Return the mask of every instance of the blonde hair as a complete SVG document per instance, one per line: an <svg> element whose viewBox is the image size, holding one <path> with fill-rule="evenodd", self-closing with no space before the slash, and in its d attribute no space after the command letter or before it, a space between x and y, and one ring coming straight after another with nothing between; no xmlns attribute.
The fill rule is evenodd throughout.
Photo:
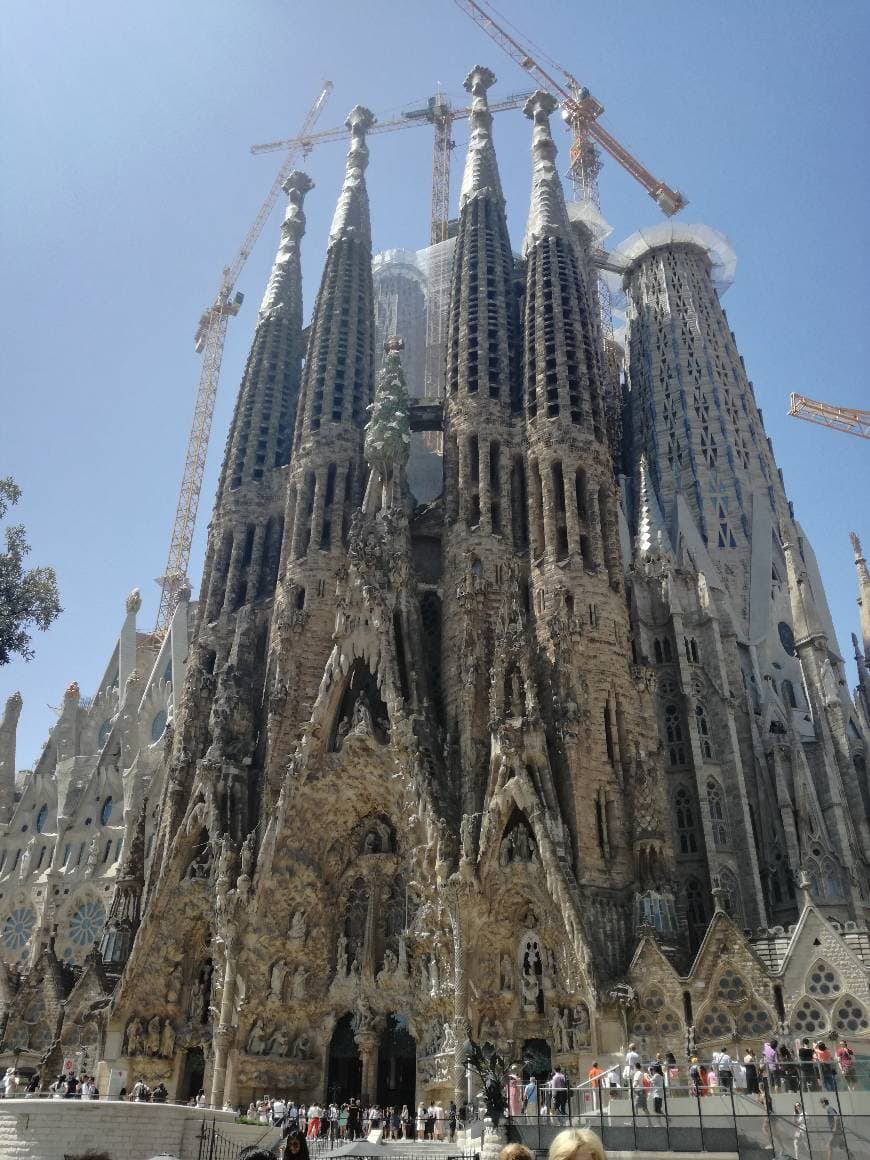
<svg viewBox="0 0 870 1160"><path fill-rule="evenodd" d="M517 1143L511 1143L502 1148L498 1155L498 1160L534 1160L533 1154L529 1148L524 1145Z"/></svg>
<svg viewBox="0 0 870 1160"><path fill-rule="evenodd" d="M568 1129L559 1133L552 1141L549 1151L549 1160L585 1160L589 1157L593 1160L608 1160L602 1142L594 1132L584 1129Z"/></svg>

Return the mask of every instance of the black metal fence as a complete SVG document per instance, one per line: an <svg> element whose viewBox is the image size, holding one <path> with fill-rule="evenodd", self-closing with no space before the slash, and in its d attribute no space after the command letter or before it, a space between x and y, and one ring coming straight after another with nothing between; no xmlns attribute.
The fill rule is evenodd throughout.
<svg viewBox="0 0 870 1160"><path fill-rule="evenodd" d="M238 1154L244 1146L259 1144L266 1137L273 1133L271 1126L265 1129L258 1138L249 1140L244 1144L224 1134L214 1119L210 1121L203 1119L199 1139L199 1147L198 1160L236 1160Z"/></svg>

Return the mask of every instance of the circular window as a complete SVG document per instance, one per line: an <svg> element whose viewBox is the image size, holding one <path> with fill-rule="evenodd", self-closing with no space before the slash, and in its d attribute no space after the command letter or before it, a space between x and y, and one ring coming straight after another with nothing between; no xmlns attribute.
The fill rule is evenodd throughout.
<svg viewBox="0 0 870 1160"><path fill-rule="evenodd" d="M701 1028L704 1038L720 1038L727 1035L731 1029L731 1021L727 1013L720 1008L714 1007L705 1014L701 1023Z"/></svg>
<svg viewBox="0 0 870 1160"><path fill-rule="evenodd" d="M836 1026L838 1030L849 1031L854 1033L865 1032L868 1027L868 1021L862 1006L850 997L843 1001L842 1005L836 1008Z"/></svg>
<svg viewBox="0 0 870 1160"><path fill-rule="evenodd" d="M151 737L154 742L158 741L162 735L165 729L167 721L167 712L161 709L155 716L152 722L151 729Z"/></svg>
<svg viewBox="0 0 870 1160"><path fill-rule="evenodd" d="M729 969L724 972L719 982L718 989L719 998L730 1003L740 1002L746 995L745 986L741 977L735 972Z"/></svg>
<svg viewBox="0 0 870 1160"><path fill-rule="evenodd" d="M667 1037L672 1037L676 1035L680 1032L680 1023L677 1017L673 1011L667 1010L662 1016L659 1025L659 1030L661 1034Z"/></svg>
<svg viewBox="0 0 870 1160"><path fill-rule="evenodd" d="M49 810L47 804L43 804L38 811L36 821L36 831L41 834L44 830L48 817Z"/></svg>
<svg viewBox="0 0 870 1160"><path fill-rule="evenodd" d="M95 900L88 900L80 905L73 914L70 923L70 941L79 946L90 946L100 937L105 921L105 911L101 903Z"/></svg>
<svg viewBox="0 0 870 1160"><path fill-rule="evenodd" d="M741 1013L739 1024L742 1034L749 1037L755 1037L765 1034L774 1028L769 1014L761 1008L749 1008Z"/></svg>
<svg viewBox="0 0 870 1160"><path fill-rule="evenodd" d="M16 950L25 946L29 941L35 925L36 918L35 911L28 907L22 907L13 911L8 917L4 925L1 938L4 945L10 949Z"/></svg>
<svg viewBox="0 0 870 1160"><path fill-rule="evenodd" d="M101 723L98 733L98 746L101 751L108 738L111 728L112 723L110 719L106 719Z"/></svg>
<svg viewBox="0 0 870 1160"><path fill-rule="evenodd" d="M794 1013L792 1019L792 1024L795 1030L804 1034L811 1034L825 1029L828 1020L822 1009L808 1000L804 1000Z"/></svg>
<svg viewBox="0 0 870 1160"><path fill-rule="evenodd" d="M111 795L104 800L100 815L100 820L102 825L107 825L112 815L113 801Z"/></svg>
<svg viewBox="0 0 870 1160"><path fill-rule="evenodd" d="M795 648L795 640L793 631L790 625L784 621L778 623L778 632L781 643L784 650L789 656L794 656L796 651Z"/></svg>
<svg viewBox="0 0 870 1160"><path fill-rule="evenodd" d="M841 992L841 985L837 975L831 968L824 964L821 964L815 968L810 977L808 988L809 994L824 996L831 996Z"/></svg>

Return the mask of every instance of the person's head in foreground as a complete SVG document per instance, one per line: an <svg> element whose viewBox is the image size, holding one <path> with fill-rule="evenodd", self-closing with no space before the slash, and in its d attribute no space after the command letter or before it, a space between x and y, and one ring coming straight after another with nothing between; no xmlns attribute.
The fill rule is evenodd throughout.
<svg viewBox="0 0 870 1160"><path fill-rule="evenodd" d="M555 1137L550 1146L548 1160L608 1160L602 1142L594 1132L584 1129L568 1129L561 1132Z"/></svg>
<svg viewBox="0 0 870 1160"><path fill-rule="evenodd" d="M265 1149L255 1145L251 1145L243 1148L238 1154L237 1160L275 1160L275 1155L271 1150Z"/></svg>
<svg viewBox="0 0 870 1160"><path fill-rule="evenodd" d="M533 1152L523 1144L515 1143L511 1143L501 1149L498 1156L498 1160L534 1160Z"/></svg>

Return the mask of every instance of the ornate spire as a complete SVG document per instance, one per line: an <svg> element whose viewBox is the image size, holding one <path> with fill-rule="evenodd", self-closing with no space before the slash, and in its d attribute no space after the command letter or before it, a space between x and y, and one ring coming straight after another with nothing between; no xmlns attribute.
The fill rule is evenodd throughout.
<svg viewBox="0 0 870 1160"><path fill-rule="evenodd" d="M358 104L349 113L345 123L352 135L346 161L345 177L334 215L329 237L329 247L342 237L355 236L370 249L371 240L369 205L364 173L370 157L365 137L366 132L375 122L375 115L367 108Z"/></svg>
<svg viewBox="0 0 870 1160"><path fill-rule="evenodd" d="M639 467L639 505L637 540L637 555L644 560L657 555L672 555L672 549L666 526L650 476L647 458L644 452L641 456Z"/></svg>
<svg viewBox="0 0 870 1160"><path fill-rule="evenodd" d="M460 196L460 208L470 197L489 189L503 201L501 186L491 132L492 126L492 115L488 107L486 92L497 81L494 73L486 67L478 65L470 71L463 85L472 97L469 121L469 141Z"/></svg>
<svg viewBox="0 0 870 1160"><path fill-rule="evenodd" d="M570 236L570 224L567 213L562 185L555 163L557 149L550 131L550 115L558 106L558 102L549 93L539 90L532 94L524 106L524 114L533 121L532 150L533 173L530 207L523 249L524 255L539 238L558 233Z"/></svg>
<svg viewBox="0 0 870 1160"><path fill-rule="evenodd" d="M110 971L120 971L127 962L140 924L141 912L141 899L144 882L145 837L147 811L147 798L142 803L135 819L126 837L124 858L117 880L108 916L100 944L100 955L104 965Z"/></svg>
<svg viewBox="0 0 870 1160"><path fill-rule="evenodd" d="M819 619L810 585L806 567L796 543L797 535L796 531L784 524L781 529L793 618L794 635L798 646L814 641L827 639Z"/></svg>
<svg viewBox="0 0 870 1160"><path fill-rule="evenodd" d="M300 244L305 231L306 221L303 209L304 196L314 187L313 181L303 171L293 170L282 187L288 196L288 203L281 229L281 241L258 315L259 320L280 313L299 316L300 327L302 314Z"/></svg>
<svg viewBox="0 0 870 1160"><path fill-rule="evenodd" d="M366 426L364 450L366 459L372 469L380 473L384 479L395 466L407 464L410 451L410 436L409 403L400 354L404 347L404 340L395 337L387 340L384 345L386 354L373 401L369 408L371 417Z"/></svg>
<svg viewBox="0 0 870 1160"><path fill-rule="evenodd" d="M860 612L860 621L864 652L865 664L870 665L870 574L860 541L856 533L851 531L850 538L853 550L858 581L858 597L857 601Z"/></svg>

